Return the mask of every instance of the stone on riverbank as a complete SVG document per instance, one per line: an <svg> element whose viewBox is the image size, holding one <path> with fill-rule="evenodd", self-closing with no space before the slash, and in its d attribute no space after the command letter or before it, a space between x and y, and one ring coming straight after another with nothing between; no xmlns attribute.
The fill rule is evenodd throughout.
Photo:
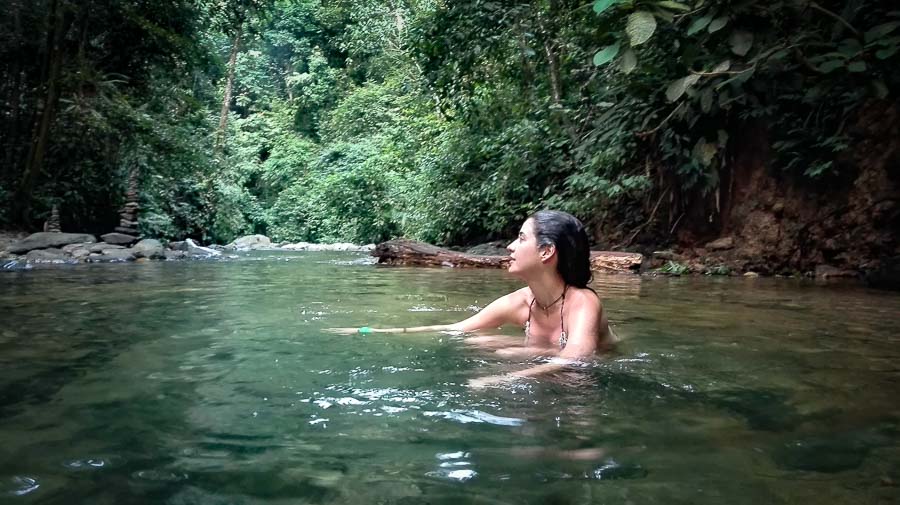
<svg viewBox="0 0 900 505"><path fill-rule="evenodd" d="M373 244L359 245L347 243L319 244L304 242L285 244L281 249L291 251L325 251L348 252L366 252L374 250L377 247Z"/></svg>
<svg viewBox="0 0 900 505"><path fill-rule="evenodd" d="M96 253L102 253L107 250L118 250L125 249L125 246L113 244L109 243L101 242L94 245L89 248L89 252Z"/></svg>
<svg viewBox="0 0 900 505"><path fill-rule="evenodd" d="M120 262L133 261L135 257L131 249L106 249L101 254L93 253L87 258L87 261L92 262Z"/></svg>
<svg viewBox="0 0 900 505"><path fill-rule="evenodd" d="M125 246L129 245L137 241L138 237L131 235L120 233L114 232L101 235L101 239L105 242L109 244Z"/></svg>
<svg viewBox="0 0 900 505"><path fill-rule="evenodd" d="M155 239L143 239L131 248L133 255L137 258L160 259L165 258L164 248L161 242Z"/></svg>
<svg viewBox="0 0 900 505"><path fill-rule="evenodd" d="M34 250L53 248L58 248L67 245L77 243L92 243L97 242L96 238L92 235L88 234L70 233L46 232L37 232L9 246L8 252L15 254L22 254Z"/></svg>
<svg viewBox="0 0 900 505"><path fill-rule="evenodd" d="M189 238L184 241L188 258L189 257L194 258L203 258L216 257L221 255L221 252L206 247L200 246L192 239Z"/></svg>
<svg viewBox="0 0 900 505"><path fill-rule="evenodd" d="M26 255L26 262L34 264L42 263L59 264L68 262L70 258L63 250L55 248L48 248L44 249L37 249L29 251Z"/></svg>
<svg viewBox="0 0 900 505"><path fill-rule="evenodd" d="M257 234L258 235L250 235L241 237L224 246L225 250L236 250L241 251L272 248L273 245L270 239L266 236Z"/></svg>

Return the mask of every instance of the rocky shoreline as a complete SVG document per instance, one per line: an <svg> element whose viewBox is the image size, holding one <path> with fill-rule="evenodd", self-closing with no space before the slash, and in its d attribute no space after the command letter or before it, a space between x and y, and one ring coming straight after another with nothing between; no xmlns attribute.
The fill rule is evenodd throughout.
<svg viewBox="0 0 900 505"><path fill-rule="evenodd" d="M30 235L18 234L0 234L0 270L28 270L37 265L69 265L85 263L112 263L154 260L168 261L189 260L209 260L234 258L227 253L258 250L275 251L336 251L369 252L375 248L374 244L362 246L348 243L318 244L304 242L294 243L273 243L269 238L262 235L251 235L240 238L226 245L201 246L189 238L183 241L166 242L149 238L143 239L120 233L103 234L99 240L91 234L51 232L41 232Z"/></svg>
<svg viewBox="0 0 900 505"><path fill-rule="evenodd" d="M28 270L37 266L68 265L91 263L232 259L237 257L230 253L252 251L328 251L368 253L376 257L381 264L420 264L402 259L384 260L375 244L359 245L348 243L329 244L274 242L264 235L250 235L242 237L226 245L201 246L191 239L169 242L117 233L102 235L99 240L91 234L44 232L31 234L0 232L0 271ZM811 272L774 272L750 268L750 264L731 257L732 244L729 239L713 241L701 250L666 250L626 254L628 261L620 268L611 268L607 265L593 265L596 272L676 276L686 275L803 277L821 280L836 280L863 281L870 286L892 290L900 290L900 273L896 268L864 273L821 265ZM505 242L496 241L464 249L441 250L451 254L456 251L463 256L477 256L488 259L506 255ZM495 266L496 261L487 261L486 266ZM382 247L398 241L391 241L377 246Z"/></svg>

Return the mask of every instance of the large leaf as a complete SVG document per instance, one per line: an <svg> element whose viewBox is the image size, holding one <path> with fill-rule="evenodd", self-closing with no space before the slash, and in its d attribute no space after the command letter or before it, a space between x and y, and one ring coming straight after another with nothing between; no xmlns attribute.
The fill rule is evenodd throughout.
<svg viewBox="0 0 900 505"><path fill-rule="evenodd" d="M691 10L690 6L686 5L686 4L674 1L665 0L657 2L658 6L668 9L673 10L689 11Z"/></svg>
<svg viewBox="0 0 900 505"><path fill-rule="evenodd" d="M844 67L845 64L843 60L836 60L827 60L816 68L821 72L825 73L829 73L840 68Z"/></svg>
<svg viewBox="0 0 900 505"><path fill-rule="evenodd" d="M866 43L870 43L890 33L899 27L900 27L900 21L894 21L876 26L864 33L864 39Z"/></svg>
<svg viewBox="0 0 900 505"><path fill-rule="evenodd" d="M623 54L620 65L620 69L626 74L630 74L637 66L637 60L636 53L629 47Z"/></svg>
<svg viewBox="0 0 900 505"><path fill-rule="evenodd" d="M712 73L719 73L726 72L730 69L731 65L731 64L730 60L724 60L724 61L720 63L715 67L713 68Z"/></svg>
<svg viewBox="0 0 900 505"><path fill-rule="evenodd" d="M855 61L851 63L847 67L850 72L857 73L865 72L867 69L865 62L861 61Z"/></svg>
<svg viewBox="0 0 900 505"><path fill-rule="evenodd" d="M593 9L597 14L601 14L619 1L620 0L596 0L593 5Z"/></svg>
<svg viewBox="0 0 900 505"><path fill-rule="evenodd" d="M594 56L593 61L594 65L600 66L605 64L609 62L617 56L619 52L620 48L620 43L616 41L616 43L606 47L597 52Z"/></svg>
<svg viewBox="0 0 900 505"><path fill-rule="evenodd" d="M700 98L700 103L702 112L707 113L711 111L713 103L714 97L714 93L711 87L705 87L701 93Z"/></svg>
<svg viewBox="0 0 900 505"><path fill-rule="evenodd" d="M730 38L730 43L732 52L740 56L745 56L752 47L754 39L753 34L749 32L741 30L734 31Z"/></svg>
<svg viewBox="0 0 900 505"><path fill-rule="evenodd" d="M700 76L694 74L681 78L674 81L667 87L666 96L668 100L674 102L686 92L688 88L694 85L698 81Z"/></svg>
<svg viewBox="0 0 900 505"><path fill-rule="evenodd" d="M688 37L702 30L708 26L712 20L712 16L703 16L693 21L689 27L687 33Z"/></svg>
<svg viewBox="0 0 900 505"><path fill-rule="evenodd" d="M720 30L725 27L729 20L727 16L723 16L716 18L709 23L708 30L709 33L714 33Z"/></svg>
<svg viewBox="0 0 900 505"><path fill-rule="evenodd" d="M657 23L652 13L645 11L638 11L633 13L628 17L625 30L629 37L632 46L637 46L646 42L650 39L656 29Z"/></svg>
<svg viewBox="0 0 900 505"><path fill-rule="evenodd" d="M876 52L875 54L878 59L884 60L889 58L893 56L898 50L898 46L893 46L893 47L882 49Z"/></svg>

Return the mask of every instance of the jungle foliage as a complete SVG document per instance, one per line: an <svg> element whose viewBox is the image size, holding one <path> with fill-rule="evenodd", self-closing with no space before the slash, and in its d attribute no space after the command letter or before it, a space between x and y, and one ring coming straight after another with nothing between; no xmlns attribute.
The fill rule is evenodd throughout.
<svg viewBox="0 0 900 505"><path fill-rule="evenodd" d="M629 230L647 220L667 193L683 203L714 191L746 124L762 124L770 133L778 169L801 179L825 179L841 170L835 160L849 145L848 126L864 102L896 99L900 73L900 10L885 0L694 0L499 1L471 0L7 0L0 18L0 141L0 227L37 228L55 203L62 209L64 229L101 232L113 227L129 174L138 173L141 189L141 225L146 235L225 242L243 233L264 233L276 240L373 242L401 235L447 245L506 235L529 213L544 206L567 210L592 223L612 221Z"/></svg>

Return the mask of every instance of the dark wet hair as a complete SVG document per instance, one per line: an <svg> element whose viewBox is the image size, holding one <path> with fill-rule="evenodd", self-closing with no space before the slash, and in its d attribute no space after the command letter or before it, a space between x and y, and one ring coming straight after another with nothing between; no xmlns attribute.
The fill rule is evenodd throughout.
<svg viewBox="0 0 900 505"><path fill-rule="evenodd" d="M536 238L539 247L554 245L558 256L557 269L566 284L581 288L585 288L592 279L590 264L590 253L587 234L583 225L578 219L567 213L559 211L546 210L537 212L530 217L533 221Z"/></svg>

